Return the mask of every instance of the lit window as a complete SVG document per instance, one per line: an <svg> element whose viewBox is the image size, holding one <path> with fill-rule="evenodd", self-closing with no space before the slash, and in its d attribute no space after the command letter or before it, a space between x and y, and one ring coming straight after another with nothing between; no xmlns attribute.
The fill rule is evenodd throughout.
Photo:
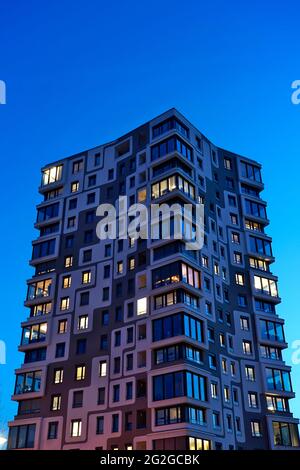
<svg viewBox="0 0 300 470"><path fill-rule="evenodd" d="M73 256L67 256L65 259L65 266L66 268L71 267L72 267L73 263Z"/></svg>
<svg viewBox="0 0 300 470"><path fill-rule="evenodd" d="M82 284L89 284L91 281L91 271L84 271L82 274Z"/></svg>
<svg viewBox="0 0 300 470"><path fill-rule="evenodd" d="M75 380L79 381L80 380L84 380L85 376L86 369L85 365L79 365L81 366L77 366L76 369Z"/></svg>
<svg viewBox="0 0 300 470"><path fill-rule="evenodd" d="M83 330L88 328L88 315L81 315L80 317L79 315L78 322L78 330Z"/></svg>
<svg viewBox="0 0 300 470"><path fill-rule="evenodd" d="M252 345L250 341L243 341L243 353L247 355L251 355L252 353Z"/></svg>
<svg viewBox="0 0 300 470"><path fill-rule="evenodd" d="M51 405L51 409L52 411L56 411L60 410L61 406L61 395L55 395L53 396L52 397Z"/></svg>
<svg viewBox="0 0 300 470"><path fill-rule="evenodd" d="M78 191L79 189L79 183L77 180L76 182L72 182L71 185L71 193L74 193Z"/></svg>
<svg viewBox="0 0 300 470"><path fill-rule="evenodd" d="M260 422L256 421L251 421L251 431L252 437L261 437L261 431Z"/></svg>
<svg viewBox="0 0 300 470"><path fill-rule="evenodd" d="M133 257L129 258L128 263L129 270L131 270L135 269L135 259L136 258Z"/></svg>
<svg viewBox="0 0 300 470"><path fill-rule="evenodd" d="M147 195L147 189L145 188L143 188L138 191L138 203L140 203L146 201Z"/></svg>
<svg viewBox="0 0 300 470"><path fill-rule="evenodd" d="M117 262L117 272L118 274L122 274L123 272L123 263L124 262L121 261Z"/></svg>
<svg viewBox="0 0 300 470"><path fill-rule="evenodd" d="M107 362L105 361L100 361L99 366L99 376L101 377L105 377L107 374Z"/></svg>
<svg viewBox="0 0 300 470"><path fill-rule="evenodd" d="M62 287L63 289L68 288L71 286L71 276L64 276L63 278Z"/></svg>
<svg viewBox="0 0 300 470"><path fill-rule="evenodd" d="M54 374L54 383L57 384L64 382L63 381L63 369L55 369Z"/></svg>
<svg viewBox="0 0 300 470"><path fill-rule="evenodd" d="M235 276L235 281L237 285L239 285L244 286L245 282L244 279L244 275L240 273L236 273Z"/></svg>
<svg viewBox="0 0 300 470"><path fill-rule="evenodd" d="M137 302L137 315L142 315L147 313L147 297L143 297L145 298L138 299Z"/></svg>
<svg viewBox="0 0 300 470"><path fill-rule="evenodd" d="M62 165L58 165L60 166L54 166L43 171L42 184L44 186L55 182L61 180L62 176Z"/></svg>
<svg viewBox="0 0 300 470"><path fill-rule="evenodd" d="M65 298L61 298L60 309L62 311L69 309L69 305L70 301L69 297L63 297Z"/></svg>
<svg viewBox="0 0 300 470"><path fill-rule="evenodd" d="M58 334L62 334L66 333L67 329L67 320L60 320L58 324Z"/></svg>
<svg viewBox="0 0 300 470"><path fill-rule="evenodd" d="M71 425L71 436L74 437L79 437L81 436L82 422L81 420L72 420Z"/></svg>

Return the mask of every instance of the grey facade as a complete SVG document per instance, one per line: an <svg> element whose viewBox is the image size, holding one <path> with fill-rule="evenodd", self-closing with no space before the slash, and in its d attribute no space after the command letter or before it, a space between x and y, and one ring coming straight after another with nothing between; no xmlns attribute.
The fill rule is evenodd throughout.
<svg viewBox="0 0 300 470"><path fill-rule="evenodd" d="M16 387L12 398L18 402L18 414L10 424L9 448L61 449L299 449L298 422L289 410L289 399L295 397L290 380L290 369L282 359L282 350L287 347L283 330L283 321L276 313L276 305L280 302L276 277L272 272L273 256L270 237L265 233L268 222L265 202L261 197L263 186L259 163L214 146L174 108L117 140L48 165L42 169L42 182L39 190L44 199L38 207L37 228L40 236L33 243L32 265L36 273L28 282L27 317L22 324L22 336L19 349L24 353L24 363L16 372ZM114 203L119 196L127 194L130 203L205 203L205 243L202 251L188 252L181 241L159 240L124 240L100 241L96 236L96 207L103 202Z"/></svg>

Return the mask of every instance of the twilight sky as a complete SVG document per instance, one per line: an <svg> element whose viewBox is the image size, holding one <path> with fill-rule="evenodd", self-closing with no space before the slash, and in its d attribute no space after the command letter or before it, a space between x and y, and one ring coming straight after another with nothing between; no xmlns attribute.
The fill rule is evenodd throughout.
<svg viewBox="0 0 300 470"><path fill-rule="evenodd" d="M277 312L287 321L285 329L289 347L285 352L285 360L291 365L293 341L300 340L299 281L299 183L300 107L291 103L291 83L300 78L299 41L299 25L300 5L296 0L272 2L253 0L246 5L240 1L165 0L137 1L132 0L107 2L102 0L70 1L2 0L0 7L1 29L0 79L7 84L7 105L0 105L0 154L2 163L1 206L2 218L1 245L2 326L0 330L0 340L5 341L7 350L7 365L0 365L0 431L4 431L6 420L13 418L16 408L10 401L14 383L14 370L22 361L17 349L21 334L20 323L27 315L23 303L26 293L25 281L34 273L27 263L31 253L31 241L37 234L34 229L35 206L41 199L36 190L40 182L40 167L47 163L114 139L173 106L177 108L215 144L262 162L266 189L262 196L268 201L268 215L272 222L266 231L273 237L273 248L277 260L272 269L279 277L279 288L283 301ZM293 366L293 386L299 397L291 403L295 415L300 417L300 364Z"/></svg>

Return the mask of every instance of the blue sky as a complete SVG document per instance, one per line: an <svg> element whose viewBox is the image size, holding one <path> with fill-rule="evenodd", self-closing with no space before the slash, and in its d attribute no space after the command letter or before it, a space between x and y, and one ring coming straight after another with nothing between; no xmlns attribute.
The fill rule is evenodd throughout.
<svg viewBox="0 0 300 470"><path fill-rule="evenodd" d="M33 226L36 204L41 200L36 190L40 180L40 167L46 163L113 139L174 105L217 145L258 160L263 164L263 176L266 186L263 196L268 202L268 213L271 223L267 232L274 238L273 247L277 260L273 270L280 277L279 289L284 302L277 310L286 321L286 335L290 345L300 337L298 292L300 255L299 250L298 169L300 136L300 107L291 104L291 82L300 78L299 43L299 1L276 2L202 1L153 0L149 2L133 1L40 1L2 0L0 10L1 21L0 38L0 79L7 83L7 104L0 107L0 153L2 162L1 205L2 218L1 247L2 324L0 338L7 344L7 365L0 365L0 431L6 421L14 416L15 407L9 400L14 384L14 370L21 362L21 355L16 352L20 336L20 323L27 313L22 304L26 293L25 280L31 277L32 271L27 262L31 254L31 240L36 236ZM300 418L300 365L295 365L293 371L294 388L299 395L292 403L293 412ZM286 362L291 363L292 347L285 352Z"/></svg>

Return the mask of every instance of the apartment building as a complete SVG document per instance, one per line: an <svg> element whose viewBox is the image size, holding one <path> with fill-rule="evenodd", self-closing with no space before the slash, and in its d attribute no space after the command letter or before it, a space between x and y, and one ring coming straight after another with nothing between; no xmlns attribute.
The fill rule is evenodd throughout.
<svg viewBox="0 0 300 470"><path fill-rule="evenodd" d="M280 301L276 276L271 269L274 259L270 237L266 232L268 222L260 163L217 147L175 109L170 110L114 141L45 166L39 191L43 200L38 206L35 226L39 235L33 242L31 265L35 272L29 281L19 350L25 354L23 364L16 371L16 382L12 399L18 403L18 412L10 426L8 448L127 450L299 449L298 422L290 411L289 400L295 396L290 379L290 367L285 364L281 353L287 346L284 334L284 322L275 311ZM204 204L205 216L204 246L201 250L188 250L183 239L132 239L99 240L95 232L99 218L95 211L102 202L114 204L120 195L127 195L129 203Z"/></svg>

